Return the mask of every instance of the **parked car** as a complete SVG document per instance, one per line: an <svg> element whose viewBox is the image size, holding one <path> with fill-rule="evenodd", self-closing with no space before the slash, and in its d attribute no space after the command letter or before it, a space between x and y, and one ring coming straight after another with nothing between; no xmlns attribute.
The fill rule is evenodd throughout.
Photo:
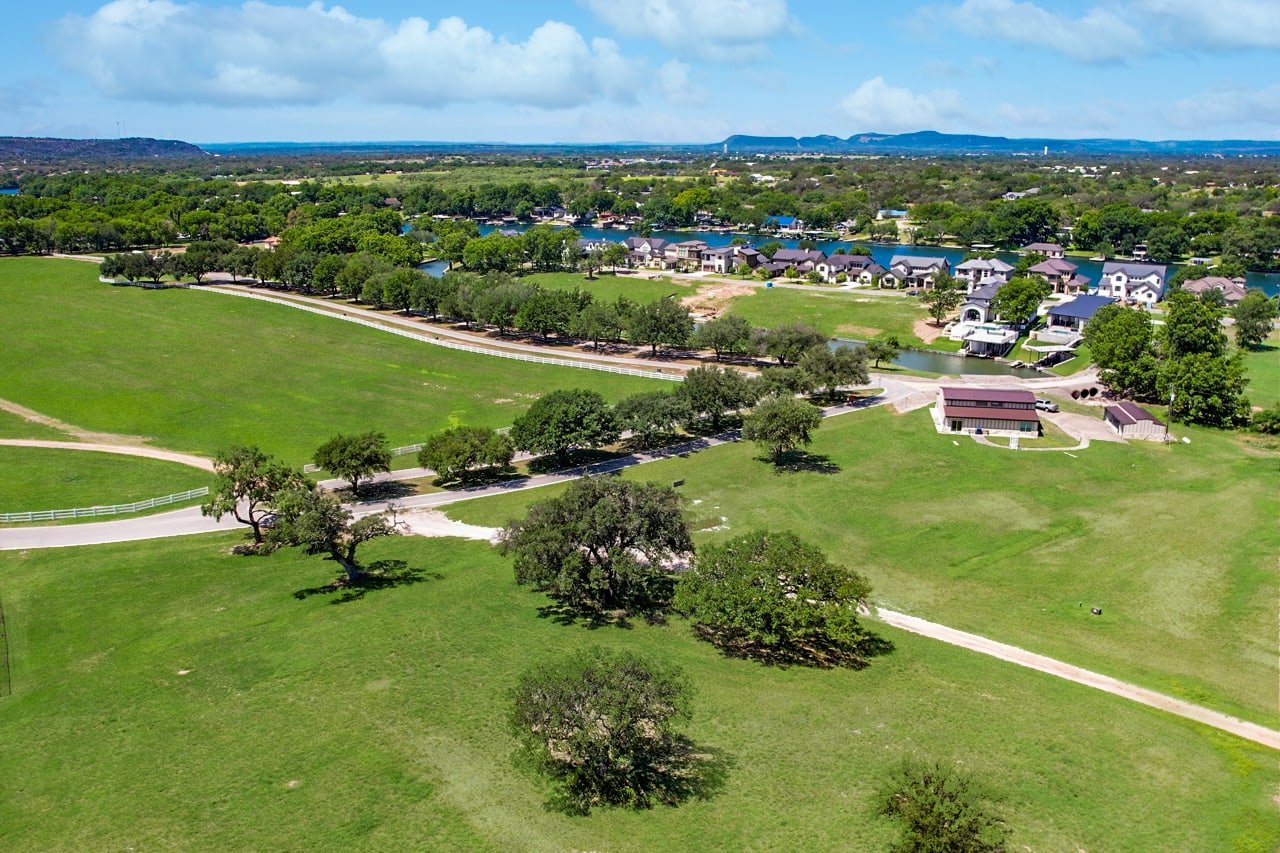
<svg viewBox="0 0 1280 853"><path fill-rule="evenodd" d="M1035 404L1036 408L1048 412L1055 413L1059 411L1059 405L1048 399L1036 399Z"/></svg>

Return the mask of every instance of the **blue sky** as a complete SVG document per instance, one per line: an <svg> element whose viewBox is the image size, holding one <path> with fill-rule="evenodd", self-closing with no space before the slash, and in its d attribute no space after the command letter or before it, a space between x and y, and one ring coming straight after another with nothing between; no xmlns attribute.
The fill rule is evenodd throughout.
<svg viewBox="0 0 1280 853"><path fill-rule="evenodd" d="M776 135L936 130L1020 136L1178 138L1280 138L1280 0L935 0L931 2L840 0L504 0L350 0L341 4L287 0L70 0L6 3L6 60L0 70L0 135L151 136L203 142L265 140L649 141L708 142L733 133Z"/></svg>

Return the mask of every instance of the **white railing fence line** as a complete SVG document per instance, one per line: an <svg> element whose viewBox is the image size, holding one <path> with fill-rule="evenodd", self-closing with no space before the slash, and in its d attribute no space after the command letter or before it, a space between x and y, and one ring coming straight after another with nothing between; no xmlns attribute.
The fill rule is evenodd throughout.
<svg viewBox="0 0 1280 853"><path fill-rule="evenodd" d="M351 322L407 338L451 349L526 362L600 371L615 374L680 382L684 380L683 372L666 373L659 370L644 370L584 361L539 356L466 344L432 335L427 335L358 317L337 313L330 310L293 301L247 292L214 288L200 288L205 291L237 296L282 305L311 313Z"/></svg>
<svg viewBox="0 0 1280 853"><path fill-rule="evenodd" d="M187 491L131 503L70 509L4 513L0 513L0 523L50 521L126 514L168 505L208 495L210 488L206 486Z"/></svg>

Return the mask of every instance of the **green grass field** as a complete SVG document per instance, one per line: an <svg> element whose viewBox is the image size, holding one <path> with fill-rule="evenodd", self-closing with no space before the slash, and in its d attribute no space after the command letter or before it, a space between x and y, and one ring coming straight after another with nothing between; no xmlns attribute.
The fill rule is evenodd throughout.
<svg viewBox="0 0 1280 853"><path fill-rule="evenodd" d="M924 410L900 416L883 409L825 422L810 451L838 472L773 472L750 443L725 446L633 469L628 475L661 483L679 479L697 530L728 524L729 531L697 535L702 542L769 525L794 530L870 577L878 603L1105 672L1273 726L1277 724L1277 553L1280 548L1280 490L1276 490L1277 455L1215 431L1178 428L1193 439L1190 445L1096 443L1072 456L1061 453L1014 453L936 434ZM476 524L502 525L548 489L451 505L449 515ZM1092 605L1104 608L1102 618L1090 615Z"/></svg>
<svg viewBox="0 0 1280 853"><path fill-rule="evenodd" d="M808 324L829 335L866 339L895 335L903 345L922 347L923 343L913 330L913 323L928 316L917 301L909 298L850 293L824 293L778 288L761 288L750 294L733 298L726 311L743 317L756 326L767 327L799 322Z"/></svg>
<svg viewBox="0 0 1280 853"><path fill-rule="evenodd" d="M653 381L592 371L545 366L449 350L280 306L189 290L149 290L100 284L92 264L42 259L0 260L0 339L5 341L5 357L24 369L0 371L0 396L86 429L150 436L160 446L209 454L235 443L254 443L297 464L308 459L316 446L335 433L378 429L386 432L393 446L413 443L455 422L494 427L509 425L537 396L557 388L590 387L612 400L656 385Z"/></svg>
<svg viewBox="0 0 1280 853"><path fill-rule="evenodd" d="M72 440L72 437L58 430L28 420L6 410L0 409L0 438L15 439Z"/></svg>
<svg viewBox="0 0 1280 853"><path fill-rule="evenodd" d="M420 583L369 592L365 598L335 605L330 595L294 596L335 576L331 562L290 552L255 558L228 555L236 536L216 535L72 550L0 554L0 580L12 659L13 695L0 699L0 835L12 850L136 849L799 850L886 850L897 830L873 815L872 796L891 767L908 755L963 763L1000 793L1012 832L1009 849L1270 851L1280 834L1274 754L1169 715L981 656L885 628L896 649L862 672L772 668L722 657L677 619L665 627L589 630L538 617L543 597L514 586L509 562L484 544L408 538L372 544L365 561L398 560L422 572ZM528 666L585 644L627 648L682 666L696 689L689 735L730 764L725 786L714 798L643 812L600 810L583 819L544 810L545 791L511 761L515 744L504 725L513 682Z"/></svg>
<svg viewBox="0 0 1280 853"><path fill-rule="evenodd" d="M610 273L599 274L589 281L582 273L539 273L526 276L521 280L537 283L549 289L568 290L579 288L593 294L597 301L612 302L622 295L639 304L645 304L676 293L678 298L694 293L695 287L688 282L669 279L651 280L625 276L617 276Z"/></svg>
<svg viewBox="0 0 1280 853"><path fill-rule="evenodd" d="M0 479L0 512L18 512L53 509L65 509L133 502L189 490L210 484L212 476L195 468L159 460L84 451L0 446L0 470L5 473Z"/></svg>
<svg viewBox="0 0 1280 853"><path fill-rule="evenodd" d="M1247 394L1252 405L1266 407L1280 405L1280 331L1272 333L1262 348L1244 352L1244 362L1248 370L1249 384Z"/></svg>

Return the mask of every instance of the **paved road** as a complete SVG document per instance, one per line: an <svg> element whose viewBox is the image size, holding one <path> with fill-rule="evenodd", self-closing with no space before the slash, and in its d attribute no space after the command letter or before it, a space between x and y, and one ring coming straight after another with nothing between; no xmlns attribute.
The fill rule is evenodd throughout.
<svg viewBox="0 0 1280 853"><path fill-rule="evenodd" d="M974 651L1112 694L1213 727L1275 750L1280 750L1280 732L1101 674L1019 648L902 613L877 608L877 616L885 623L904 630Z"/></svg>
<svg viewBox="0 0 1280 853"><path fill-rule="evenodd" d="M152 447L142 446L47 440L7 439L0 439L0 445L11 446L86 451L150 458L178 463L210 472L214 471L212 461L204 457Z"/></svg>

